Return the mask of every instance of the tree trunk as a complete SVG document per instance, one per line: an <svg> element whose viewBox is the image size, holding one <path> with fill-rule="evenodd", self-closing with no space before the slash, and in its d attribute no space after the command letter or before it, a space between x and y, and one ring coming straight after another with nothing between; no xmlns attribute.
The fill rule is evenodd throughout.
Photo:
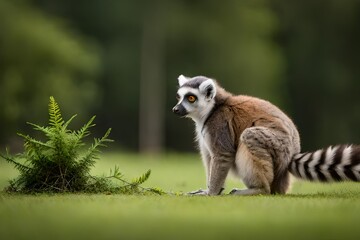
<svg viewBox="0 0 360 240"><path fill-rule="evenodd" d="M157 153L161 152L163 148L164 128L164 115L166 82L164 80L164 47L165 43L164 38L163 20L161 17L161 3L154 3L149 6L144 17L142 42L141 65L140 90L139 123L139 148L140 152L151 153Z"/></svg>

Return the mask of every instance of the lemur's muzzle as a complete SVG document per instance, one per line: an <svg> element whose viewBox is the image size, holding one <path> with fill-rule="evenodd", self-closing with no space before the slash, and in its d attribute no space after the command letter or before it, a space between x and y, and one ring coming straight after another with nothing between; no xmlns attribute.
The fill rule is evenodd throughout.
<svg viewBox="0 0 360 240"><path fill-rule="evenodd" d="M184 116L187 115L187 111L186 110L182 105L183 104L177 104L172 110L174 113L180 116Z"/></svg>

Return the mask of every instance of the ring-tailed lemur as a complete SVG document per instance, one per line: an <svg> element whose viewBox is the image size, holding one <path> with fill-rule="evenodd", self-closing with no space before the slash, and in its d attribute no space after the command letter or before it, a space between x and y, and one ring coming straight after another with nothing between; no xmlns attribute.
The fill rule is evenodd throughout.
<svg viewBox="0 0 360 240"><path fill-rule="evenodd" d="M222 191L225 180L230 170L240 177L248 189L243 190L233 189L229 194L245 195L268 194L285 194L289 187L289 171L296 177L312 181L319 181L324 182L349 180L354 181L360 181L360 145L340 145L319 150L314 152L300 153L300 139L299 134L292 120L278 108L267 101L244 95L235 96L221 88L215 80L200 76L190 78L180 75L178 79L179 87L177 94L178 102L172 111L178 115L192 118L195 122L197 137L202 158L206 171L208 189L195 191L190 193L196 195L219 195Z"/></svg>

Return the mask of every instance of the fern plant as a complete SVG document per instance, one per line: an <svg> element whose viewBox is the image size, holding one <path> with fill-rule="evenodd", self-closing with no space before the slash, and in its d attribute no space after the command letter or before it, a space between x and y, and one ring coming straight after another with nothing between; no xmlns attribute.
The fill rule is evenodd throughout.
<svg viewBox="0 0 360 240"><path fill-rule="evenodd" d="M84 153L83 148L85 145L83 139L90 135L90 128L95 126L94 122L95 116L90 119L79 131L68 130L68 126L77 115L72 116L69 120L65 122L62 117L60 109L54 98L50 96L49 109L49 125L45 127L29 123L34 129L43 133L48 141L41 141L27 135L19 134L24 140L24 153L11 156L7 150L5 155L0 154L0 156L13 165L20 173L19 177L10 181L10 186L5 189L10 192L21 192L25 193L42 192L86 192L97 193L101 192L112 193L136 193L151 192L160 194L164 192L156 188L145 188L140 185L149 178L151 171L149 170L141 176L129 182L123 178L122 174L116 165L114 170L110 170L110 175L98 177L90 174L91 169L99 158L100 147L106 147L106 143L113 142L108 137L112 129L108 129L102 138L95 138L93 143ZM110 180L117 180L117 184Z"/></svg>

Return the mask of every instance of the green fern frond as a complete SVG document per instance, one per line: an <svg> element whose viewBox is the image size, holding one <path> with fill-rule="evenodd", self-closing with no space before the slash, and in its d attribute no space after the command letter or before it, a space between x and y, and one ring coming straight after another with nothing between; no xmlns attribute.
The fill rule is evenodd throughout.
<svg viewBox="0 0 360 240"><path fill-rule="evenodd" d="M149 169L148 171L143 174L139 177L132 180L132 184L139 185L143 183L149 178L151 174L151 170Z"/></svg>
<svg viewBox="0 0 360 240"><path fill-rule="evenodd" d="M51 135L52 133L49 127L46 127L40 126L36 124L29 122L26 123L34 128L32 129L39 131L43 133L47 136Z"/></svg>
<svg viewBox="0 0 360 240"><path fill-rule="evenodd" d="M64 121L62 118L60 108L53 96L50 97L49 108L49 125L53 126L56 129L60 130L64 123Z"/></svg>
<svg viewBox="0 0 360 240"><path fill-rule="evenodd" d="M63 130L66 130L68 126L77 115L76 113L75 115L74 115L67 121L63 124Z"/></svg>
<svg viewBox="0 0 360 240"><path fill-rule="evenodd" d="M96 117L97 116L93 116L81 129L75 132L76 138L74 145L77 147L78 146L82 145L82 139L90 135L90 131L89 130L90 128L95 126L95 124L93 124L93 122Z"/></svg>
<svg viewBox="0 0 360 240"><path fill-rule="evenodd" d="M7 161L8 162L13 164L15 168L16 169L21 173L25 174L27 172L30 170L31 170L31 168L27 166L16 161L14 157L10 155L8 149L6 149L6 155L4 155L0 153L0 157L1 157Z"/></svg>
<svg viewBox="0 0 360 240"><path fill-rule="evenodd" d="M95 163L97 158L97 153L100 151L92 148L90 149L89 149L87 153L80 159L77 165L80 172L88 172L91 167L94 166Z"/></svg>
<svg viewBox="0 0 360 240"><path fill-rule="evenodd" d="M80 160L79 161L78 165L81 170L84 171L88 171L88 169L95 164L95 160L98 159L98 153L100 153L100 150L97 149L101 146L104 147L106 147L105 142L111 142L114 140L108 139L108 137L111 131L111 128L109 128L103 137L99 139L100 138L94 138L94 142L88 150L84 157Z"/></svg>
<svg viewBox="0 0 360 240"><path fill-rule="evenodd" d="M109 128L101 139L98 139L99 143L102 144L106 142L113 142L113 140L108 138L110 134L112 129L110 128ZM105 146L107 145L103 145L101 146Z"/></svg>
<svg viewBox="0 0 360 240"><path fill-rule="evenodd" d="M45 143L30 137L31 136L20 134L22 133L18 133L18 135L25 139L25 143L30 143L36 146L40 146L48 148L53 148L53 149L55 148L47 143Z"/></svg>
<svg viewBox="0 0 360 240"><path fill-rule="evenodd" d="M110 169L110 176L108 177L114 177L112 178L118 179L118 180L123 178L123 175L120 171L119 167L116 165L115 164L114 170Z"/></svg>
<svg viewBox="0 0 360 240"><path fill-rule="evenodd" d="M159 188L155 187L151 188L146 188L147 191L160 195L162 195L166 194L166 192Z"/></svg>

